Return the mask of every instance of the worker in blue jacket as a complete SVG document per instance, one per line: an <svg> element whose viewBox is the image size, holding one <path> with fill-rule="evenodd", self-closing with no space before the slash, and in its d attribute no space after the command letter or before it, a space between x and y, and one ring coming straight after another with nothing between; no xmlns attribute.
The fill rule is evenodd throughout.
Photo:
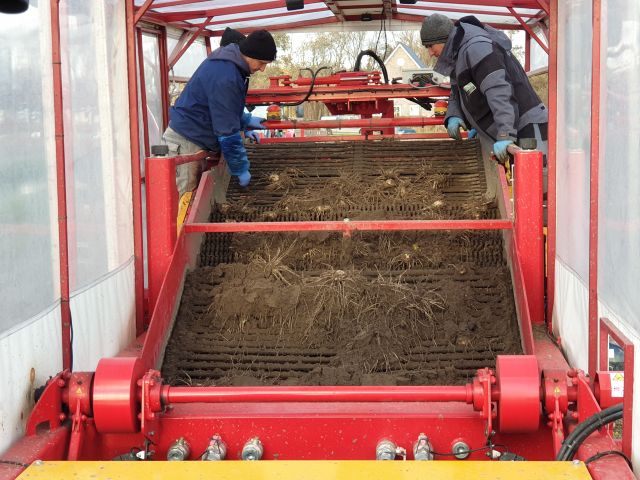
<svg viewBox="0 0 640 480"><path fill-rule="evenodd" d="M170 110L170 123L163 137L167 143L171 154L190 154L202 149L214 151L221 151L231 175L238 177L241 186L247 186L251 178L249 162L241 133L246 130L263 129L262 119L243 112L250 75L265 69L268 64L275 60L277 51L274 39L267 30L258 30L236 43L231 43L212 52L194 73L175 104ZM177 184L180 195L196 188L199 165L192 163L178 166Z"/></svg>
<svg viewBox="0 0 640 480"><path fill-rule="evenodd" d="M451 138L460 139L460 129L470 128L471 137L477 131L484 151L492 149L498 160L505 162L508 156L507 147L521 138L537 138L537 149L547 154L547 132L548 112L531 85L523 68L511 51L512 43L504 33L480 22L476 17L470 16L459 19L455 24L445 15L433 14L424 19L421 30L421 41L431 55L438 58L435 69L440 74L451 77L451 88L445 125Z"/></svg>

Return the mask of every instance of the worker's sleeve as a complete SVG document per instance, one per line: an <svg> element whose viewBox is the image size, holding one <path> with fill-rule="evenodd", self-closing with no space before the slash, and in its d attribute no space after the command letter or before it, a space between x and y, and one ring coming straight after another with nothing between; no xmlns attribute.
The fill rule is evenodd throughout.
<svg viewBox="0 0 640 480"><path fill-rule="evenodd" d="M449 118L454 117L458 117L464 120L465 117L461 108L457 82L453 74L450 79L451 90L450 95L448 101L447 112L445 116L444 123L445 127L447 125Z"/></svg>
<svg viewBox="0 0 640 480"><path fill-rule="evenodd" d="M232 175L239 175L248 171L250 166L246 150L244 146L242 138L239 132L236 133L229 136L219 136L218 141L220 145L223 156Z"/></svg>
<svg viewBox="0 0 640 480"><path fill-rule="evenodd" d="M225 71L231 68L236 69L233 65L227 66L225 65L212 72L212 75L206 86L207 98L212 125L214 135L218 137L223 136L229 136L242 130L241 124L245 100L244 84L239 82L236 73L232 71Z"/></svg>
<svg viewBox="0 0 640 480"><path fill-rule="evenodd" d="M496 140L517 140L517 131L515 127L516 113L512 100L513 96L513 87L506 77L506 70L503 51L491 43L487 42L479 42L470 46L467 50L467 62L470 67L471 75L475 84L484 96L491 111L496 128Z"/></svg>

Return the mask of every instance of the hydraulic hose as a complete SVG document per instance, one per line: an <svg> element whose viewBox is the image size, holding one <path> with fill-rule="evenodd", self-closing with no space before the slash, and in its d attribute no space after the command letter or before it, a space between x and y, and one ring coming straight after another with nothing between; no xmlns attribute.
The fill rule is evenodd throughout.
<svg viewBox="0 0 640 480"><path fill-rule="evenodd" d="M559 461L569 461L573 459L578 449L585 439L589 437L593 432L606 425L623 417L623 406L621 403L612 406L591 416L577 426L574 431L566 437L555 459Z"/></svg>
<svg viewBox="0 0 640 480"><path fill-rule="evenodd" d="M363 50L358 54L353 71L360 71L362 58L366 55L371 57L377 62L381 69L385 82L385 84L389 84L389 78L387 70L381 58L372 50Z"/></svg>

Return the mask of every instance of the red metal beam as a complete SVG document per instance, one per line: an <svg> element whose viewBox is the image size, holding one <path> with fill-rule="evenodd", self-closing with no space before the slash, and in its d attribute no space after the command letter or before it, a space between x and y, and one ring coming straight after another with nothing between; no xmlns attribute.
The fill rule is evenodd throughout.
<svg viewBox="0 0 640 480"><path fill-rule="evenodd" d="M460 13L477 15L479 14L497 16L511 16L514 14L499 10L482 10L482 11L470 8L460 8L438 7L427 5L402 5L401 9L414 10L441 11L451 13ZM523 13L520 16L527 18L539 18L539 14ZM510 11L514 9L508 7Z"/></svg>
<svg viewBox="0 0 640 480"><path fill-rule="evenodd" d="M54 118L57 191L58 238L59 268L61 308L62 362L63 369L72 369L73 357L71 334L72 322L69 300L69 263L68 240L68 225L66 171L66 165L64 139L63 98L60 37L60 14L58 1L50 1L53 81Z"/></svg>
<svg viewBox="0 0 640 480"><path fill-rule="evenodd" d="M186 233L201 233L206 232L217 233L240 232L274 232L323 231L336 231L348 233L355 231L402 231L413 230L417 231L438 230L508 230L513 228L511 220L395 220L363 221L346 219L342 221L312 221L290 222L237 222L215 223L203 223L185 224L183 228Z"/></svg>
<svg viewBox="0 0 640 480"><path fill-rule="evenodd" d="M300 136L288 138L281 137L261 138L261 144L282 143L326 142L357 141L374 141L386 139L404 140L427 139L446 139L450 138L447 133L441 133L411 134L395 134L391 135L387 134L377 135L344 135L308 136ZM467 133L463 131L463 139L465 134Z"/></svg>
<svg viewBox="0 0 640 480"><path fill-rule="evenodd" d="M312 94L307 100L312 101L335 102L350 102L384 100L398 98L448 98L450 90L437 87L419 89L406 84L386 85L349 85L315 86ZM301 87L276 87L268 89L257 89L249 91L246 98L246 105L255 105L299 101L306 97L309 89L303 86Z"/></svg>
<svg viewBox="0 0 640 480"><path fill-rule="evenodd" d="M456 402L473 403L473 383L462 386L338 386L324 387L310 386L288 387L281 386L245 387L178 387L166 385L162 387L161 398L164 405L186 403L259 403L288 402Z"/></svg>
<svg viewBox="0 0 640 480"><path fill-rule="evenodd" d="M344 20L344 15L339 5L333 0L324 0L324 2L330 10L334 13L335 17L338 21L343 22Z"/></svg>
<svg viewBox="0 0 640 480"><path fill-rule="evenodd" d="M262 122L266 129L271 129L275 130L284 129L291 129L344 128L356 128L377 129L398 126L413 126L420 127L434 125L443 125L443 117L396 117L392 118L367 118L348 120L343 119L331 120L303 121L305 120L273 121Z"/></svg>
<svg viewBox="0 0 640 480"><path fill-rule="evenodd" d="M427 15L419 15L411 14L399 13L394 15L395 20L418 23L422 22ZM485 24L493 27L497 29L506 30L522 30L521 25L513 23L502 23L490 22ZM356 17L351 17L350 20L356 20Z"/></svg>
<svg viewBox="0 0 640 480"><path fill-rule="evenodd" d="M518 14L513 8L509 7L509 10L522 26L525 31L533 38L535 39L540 46L548 55L549 49L539 37L535 33L531 27L525 22L521 15Z"/></svg>
<svg viewBox="0 0 640 480"><path fill-rule="evenodd" d="M262 20L273 18L278 18L299 15L298 11L283 12L244 17L241 22L249 21ZM234 23L234 21L224 20L214 21L205 22L205 26L223 25L228 26ZM303 11L306 14L321 12L327 11L325 7L319 7L317 8L308 8ZM194 26L198 26L202 25L202 23L190 23ZM237 23L241 20L236 20Z"/></svg>
<svg viewBox="0 0 640 480"><path fill-rule="evenodd" d="M126 13L128 96L129 109L130 149L131 161L133 221L134 245L135 292L136 308L136 333L140 334L144 329L144 273L142 237L142 214L140 157L138 103L137 91L135 26L134 21L134 0L125 1Z"/></svg>
<svg viewBox="0 0 640 480"><path fill-rule="evenodd" d="M532 324L544 324L544 247L543 224L543 185L542 170L543 156L541 152L533 150L520 150L515 154L514 193L515 215L515 239L518 249L518 259L521 265L526 289L526 293Z"/></svg>
<svg viewBox="0 0 640 480"><path fill-rule="evenodd" d="M625 454L630 457L632 456L633 424L632 426L633 403L634 369L634 343L630 340L607 318L600 318L599 324L600 346L600 358L599 367L601 371L609 371L608 359L609 343L608 338L610 335L623 350L624 354L624 365L623 369L624 375L623 423L622 449Z"/></svg>
<svg viewBox="0 0 640 480"><path fill-rule="evenodd" d="M486 7L506 7L523 8L534 9L538 8L537 0L465 0L458 2L470 5L474 5ZM448 3L446 4L455 3L450 0L427 0L431 3ZM483 11L476 11L476 13L483 13ZM405 8L404 4L402 8Z"/></svg>
<svg viewBox="0 0 640 480"><path fill-rule="evenodd" d="M286 0L275 0L257 4L251 3L245 3L235 6L222 7L211 9L207 9L192 11L185 11L166 13L155 12L169 22L190 20L199 18L212 16L214 17L227 15L244 14L251 14L263 10L282 8L286 8Z"/></svg>
<svg viewBox="0 0 640 480"><path fill-rule="evenodd" d="M550 15L550 11L551 11L550 7L550 3L549 0L537 0L537 2L547 15Z"/></svg>
<svg viewBox="0 0 640 480"><path fill-rule="evenodd" d="M592 38L591 121L590 183L590 211L589 234L589 300L588 304L589 374L591 379L595 378L595 374L597 366L598 332L598 230L599 211L598 213L600 143L599 139L601 90L600 85L601 19L601 0L592 0Z"/></svg>
<svg viewBox="0 0 640 480"><path fill-rule="evenodd" d="M133 20L134 25L138 23L143 16L151 6L154 0L146 0L144 4L140 7L137 10L134 17L134 22Z"/></svg>
<svg viewBox="0 0 640 480"><path fill-rule="evenodd" d="M270 25L268 28L269 32L294 30L300 28L309 27L334 23L338 23L338 20L334 17L328 17L318 20L311 20L274 25ZM245 34L248 34L254 31L265 28L259 25L251 28L241 28L238 30ZM216 30L213 36L221 36L224 30Z"/></svg>
<svg viewBox="0 0 640 480"><path fill-rule="evenodd" d="M555 295L556 237L556 207L557 137L557 67L558 19L558 0L551 0L549 20L550 44L550 50L548 66L548 109L549 113L548 134L548 153L547 157L548 167L547 221L547 313L546 317L549 332L553 333L553 311Z"/></svg>

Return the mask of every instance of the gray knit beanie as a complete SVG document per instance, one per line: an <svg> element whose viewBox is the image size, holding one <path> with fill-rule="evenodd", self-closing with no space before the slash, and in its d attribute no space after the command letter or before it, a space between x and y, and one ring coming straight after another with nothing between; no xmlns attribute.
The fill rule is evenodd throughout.
<svg viewBox="0 0 640 480"><path fill-rule="evenodd" d="M420 33L422 43L424 46L428 46L441 43L446 43L448 37L454 26L453 22L445 15L435 13L425 18L423 21Z"/></svg>

